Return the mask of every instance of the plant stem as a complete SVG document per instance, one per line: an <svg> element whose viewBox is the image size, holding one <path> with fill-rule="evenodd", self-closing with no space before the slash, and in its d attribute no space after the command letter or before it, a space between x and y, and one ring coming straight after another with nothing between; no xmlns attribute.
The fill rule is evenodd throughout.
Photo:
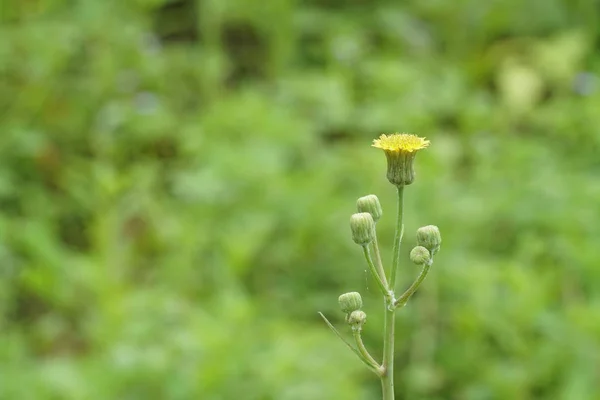
<svg viewBox="0 0 600 400"><path fill-rule="evenodd" d="M389 286L390 290L395 290L396 277L396 273L398 268L399 263L400 249L403 233L403 214L404 192L404 186L397 186L397 193L398 197L397 206L397 222L396 226L393 250L393 256L392 265L390 273Z"/></svg>
<svg viewBox="0 0 600 400"><path fill-rule="evenodd" d="M401 307L405 305L408 301L410 297L414 294L427 275L432 264L434 260L429 260L431 261L424 265L422 270L418 277L413 283L394 303L394 307Z"/></svg>
<svg viewBox="0 0 600 400"><path fill-rule="evenodd" d="M364 345L361 335L360 330L353 330L353 334L357 347L358 350L366 360L368 360L372 367L375 368L380 371L380 366L378 362L373 358Z"/></svg>
<svg viewBox="0 0 600 400"><path fill-rule="evenodd" d="M385 318L384 319L384 346L382 367L384 372L381 378L383 400L394 400L394 352L395 330L395 310L393 301L386 301L384 305ZM403 234L403 213L404 191L404 186L397 186L398 201L397 218L393 252L393 258L389 282L389 290L393 293L395 289L396 273L399 263L400 248Z"/></svg>
<svg viewBox="0 0 600 400"><path fill-rule="evenodd" d="M363 245L363 251L364 255L370 270L379 288L386 299L390 299L390 294L377 271L372 259L368 245Z"/></svg>
<svg viewBox="0 0 600 400"><path fill-rule="evenodd" d="M372 243L376 268L378 273L382 280L384 285L388 291L391 290L391 289L386 278L386 275L384 270L380 252L378 244L378 240L377 235L375 232L375 237Z"/></svg>
<svg viewBox="0 0 600 400"><path fill-rule="evenodd" d="M377 375L381 376L381 368L377 362L372 359L367 358L362 352L354 348L339 332L320 311L319 314L327 325L338 338L353 352L354 352L365 365Z"/></svg>
<svg viewBox="0 0 600 400"><path fill-rule="evenodd" d="M395 314L395 309L389 310L387 301L385 305L384 334L384 349L382 369L383 369L383 374L381 378L382 388L383 400L394 400L394 336Z"/></svg>

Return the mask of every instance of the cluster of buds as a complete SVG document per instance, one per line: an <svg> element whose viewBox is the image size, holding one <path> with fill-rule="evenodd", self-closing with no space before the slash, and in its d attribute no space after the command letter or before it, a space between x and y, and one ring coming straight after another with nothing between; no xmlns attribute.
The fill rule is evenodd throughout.
<svg viewBox="0 0 600 400"><path fill-rule="evenodd" d="M363 304L361 295L357 292L349 292L339 296L338 301L341 309L346 315L346 322L351 326L353 330L357 331L356 330L360 331L362 327L366 322L366 313L361 310Z"/></svg>
<svg viewBox="0 0 600 400"><path fill-rule="evenodd" d="M430 252L432 256L439 251L442 240L441 239L441 235L438 227L434 225L427 225L429 226L422 227L417 230L417 245L426 248Z"/></svg>
<svg viewBox="0 0 600 400"><path fill-rule="evenodd" d="M426 265L430 265L434 254L439 251L441 244L441 235L438 227L433 225L429 225L424 227L419 228L416 235L417 241L417 246L412 249L410 254L410 258L413 263L420 266Z"/></svg>

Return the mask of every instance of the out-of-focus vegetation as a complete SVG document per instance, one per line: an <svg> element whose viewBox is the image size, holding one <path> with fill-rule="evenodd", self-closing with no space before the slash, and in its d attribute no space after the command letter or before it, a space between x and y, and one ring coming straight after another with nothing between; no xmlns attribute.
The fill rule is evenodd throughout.
<svg viewBox="0 0 600 400"><path fill-rule="evenodd" d="M321 323L317 310L342 323L336 300L341 291L361 290L370 320L364 334L368 346L379 354L381 310L374 284L367 280L359 250L351 242L347 224L357 196L377 192L385 208L379 234L388 261L393 233L394 190L385 179L385 157L368 146L378 134L402 130L428 137L433 145L417 157L417 180L408 190L402 284L408 284L417 272L406 256L417 227L435 222L445 239L432 273L418 294L399 314L396 389L398 399L595 399L600 391L600 111L600 32L597 0L458 1L224 0L173 1L155 0L4 0L0 7L0 399L184 399L229 400L375 399L379 394L378 383Z"/></svg>

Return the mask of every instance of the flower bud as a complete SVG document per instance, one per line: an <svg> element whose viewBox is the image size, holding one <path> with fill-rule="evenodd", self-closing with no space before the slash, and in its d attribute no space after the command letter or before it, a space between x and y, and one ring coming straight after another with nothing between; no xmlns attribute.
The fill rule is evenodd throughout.
<svg viewBox="0 0 600 400"><path fill-rule="evenodd" d="M347 323L351 326L353 330L360 330L362 327L366 322L367 317L366 313L360 310L356 310L351 313L347 318Z"/></svg>
<svg viewBox="0 0 600 400"><path fill-rule="evenodd" d="M441 243L442 242L440 232L438 227L434 225L427 225L429 226L422 227L417 230L417 244L424 247L430 251L432 256L438 251L439 251Z"/></svg>
<svg viewBox="0 0 600 400"><path fill-rule="evenodd" d="M411 250L410 254L410 258L412 262L418 265L423 265L429 263L430 259L431 259L430 254L430 252L425 247L421 246L416 246Z"/></svg>
<svg viewBox="0 0 600 400"><path fill-rule="evenodd" d="M376 222L381 218L382 214L382 208L379 201L378 197L372 194L366 196L360 197L357 201L357 208L359 213L365 212L371 214L372 218Z"/></svg>
<svg viewBox="0 0 600 400"><path fill-rule="evenodd" d="M342 311L347 314L360 309L362 306L362 299L360 293L356 292L351 292L340 295L338 299L339 304Z"/></svg>
<svg viewBox="0 0 600 400"><path fill-rule="evenodd" d="M353 214L351 218L350 223L352 234L352 238L355 243L365 246L374 240L375 234L375 223L370 213L362 212L364 213L359 213Z"/></svg>

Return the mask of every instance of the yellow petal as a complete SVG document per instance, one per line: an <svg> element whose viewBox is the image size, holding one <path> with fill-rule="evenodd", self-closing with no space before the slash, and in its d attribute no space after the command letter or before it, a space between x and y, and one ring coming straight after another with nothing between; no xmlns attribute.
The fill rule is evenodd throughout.
<svg viewBox="0 0 600 400"><path fill-rule="evenodd" d="M400 133L402 134L397 133L388 135L384 134L377 139L374 140L372 146L378 148L385 150L383 151L412 152L416 151L429 147L430 141L412 134Z"/></svg>

